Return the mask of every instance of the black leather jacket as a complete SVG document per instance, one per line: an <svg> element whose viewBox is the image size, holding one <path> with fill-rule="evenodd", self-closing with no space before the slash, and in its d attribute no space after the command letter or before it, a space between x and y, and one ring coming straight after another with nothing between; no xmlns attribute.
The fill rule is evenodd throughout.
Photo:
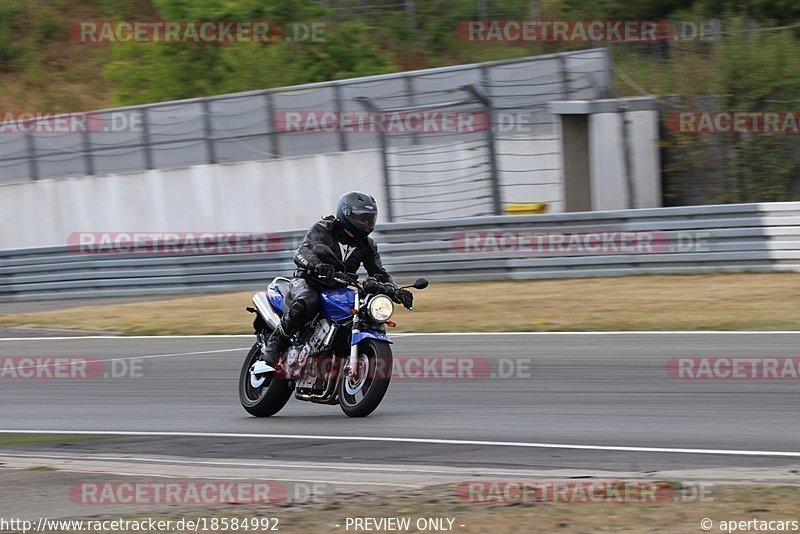
<svg viewBox="0 0 800 534"><path fill-rule="evenodd" d="M296 276L302 277L318 287L332 287L335 283L331 285L312 277L309 273L317 264L324 263L313 253L313 247L317 244L323 244L328 246L341 261L342 253L340 243L354 248L343 262L347 268L347 272L354 276L362 263L369 276L375 277L380 283L393 282L392 278L383 266L375 241L369 237L361 239L350 237L334 216L328 216L319 221L309 230L300 246L295 253L294 261L298 268Z"/></svg>

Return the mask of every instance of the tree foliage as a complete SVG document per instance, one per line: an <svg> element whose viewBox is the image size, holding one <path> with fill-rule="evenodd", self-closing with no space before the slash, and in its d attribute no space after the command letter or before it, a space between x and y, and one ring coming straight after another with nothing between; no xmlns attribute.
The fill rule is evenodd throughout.
<svg viewBox="0 0 800 534"><path fill-rule="evenodd" d="M686 203L687 199L696 198L700 201L729 202L800 200L800 142L788 127L783 134L747 133L699 137L688 135L668 136L665 146L669 162L665 169L668 186L667 195L680 204ZM800 64L796 59L800 54L800 44L789 32L746 31L743 19L728 20L729 32L713 50L714 76L712 93L707 95L685 93L679 97L677 109L697 109L758 112L771 111L795 113L800 97Z"/></svg>
<svg viewBox="0 0 800 534"><path fill-rule="evenodd" d="M115 45L113 60L106 69L107 76L117 86L116 99L121 105L191 97L235 91L241 91L389 72L393 70L389 57L369 40L370 28L363 22L346 22L323 34L323 42L289 42L275 39L267 43L246 42L229 44L205 43L122 43ZM307 0L272 0L268 2L256 0L156 0L161 20L196 21L267 21L272 25L288 26L295 22L307 23L325 15L325 11L318 3Z"/></svg>

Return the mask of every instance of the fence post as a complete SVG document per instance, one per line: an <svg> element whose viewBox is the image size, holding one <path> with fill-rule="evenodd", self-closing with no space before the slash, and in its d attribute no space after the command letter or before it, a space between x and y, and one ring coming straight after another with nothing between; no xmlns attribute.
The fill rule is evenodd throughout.
<svg viewBox="0 0 800 534"><path fill-rule="evenodd" d="M217 163L213 135L213 126L211 120L210 104L206 97L202 101L204 132L208 154L208 163L213 164Z"/></svg>
<svg viewBox="0 0 800 534"><path fill-rule="evenodd" d="M385 130L383 113L373 101L366 97L357 97L354 99L370 113L380 113L381 121L381 125L379 137L382 160L382 164L384 175L384 188L387 205L387 216L388 222L394 222L394 217L393 200L390 179L390 172L388 164L387 146Z"/></svg>
<svg viewBox="0 0 800 534"><path fill-rule="evenodd" d="M406 22L409 30L413 31L416 30L417 25L416 16L416 9L415 0L404 0L405 8L405 12Z"/></svg>
<svg viewBox="0 0 800 534"><path fill-rule="evenodd" d="M271 92L267 92L264 94L265 98L265 109L268 126L269 147L268 148L273 158L279 158L281 155L281 151L279 133L275 131L274 110L274 100Z"/></svg>
<svg viewBox="0 0 800 534"><path fill-rule="evenodd" d="M472 94L483 106L488 117L487 140L487 147L489 154L491 184L494 210L495 215L502 215L502 202L497 159L497 155L495 143L494 126L496 119L496 114L492 102L480 89L473 85L466 85L461 88Z"/></svg>
<svg viewBox="0 0 800 534"><path fill-rule="evenodd" d="M150 170L154 168L153 157L151 150L149 119L149 108L143 106L142 111L142 141L144 153L145 169Z"/></svg>
<svg viewBox="0 0 800 534"><path fill-rule="evenodd" d="M571 91L570 86L569 73L566 61L566 54L563 53L558 55L559 71L561 75L563 88L564 88L564 100L569 100L571 97Z"/></svg>
<svg viewBox="0 0 800 534"><path fill-rule="evenodd" d="M338 132L338 142L340 151L347 151L348 149L346 134L341 126L341 119L343 110L341 92L341 87L338 83L333 85L334 97L334 105L337 116Z"/></svg>
<svg viewBox="0 0 800 534"><path fill-rule="evenodd" d="M94 175L95 173L92 155L92 148L91 144L88 124L89 120L85 121L86 126L81 133L82 137L82 142L84 153L84 162L86 175Z"/></svg>
<svg viewBox="0 0 800 534"><path fill-rule="evenodd" d="M39 178L38 164L36 158L36 151L34 139L31 132L26 132L24 137L31 179L36 182Z"/></svg>
<svg viewBox="0 0 800 534"><path fill-rule="evenodd" d="M617 96L614 84L613 65L610 49L607 48L603 50L604 55L605 75L608 86L604 87L604 92L601 94L603 98L613 98Z"/></svg>
<svg viewBox="0 0 800 534"><path fill-rule="evenodd" d="M408 93L409 102L409 106L412 107L416 106L414 76L406 76L405 79L406 85L406 89ZM411 134L411 141L414 146L420 144L418 135L415 129Z"/></svg>
<svg viewBox="0 0 800 534"><path fill-rule="evenodd" d="M628 118L628 106L624 104L620 104L618 110L620 117L622 150L624 166L626 177L627 192L629 197L629 200L627 208L636 209L636 190L634 181L630 149L630 138L629 127L630 121Z"/></svg>

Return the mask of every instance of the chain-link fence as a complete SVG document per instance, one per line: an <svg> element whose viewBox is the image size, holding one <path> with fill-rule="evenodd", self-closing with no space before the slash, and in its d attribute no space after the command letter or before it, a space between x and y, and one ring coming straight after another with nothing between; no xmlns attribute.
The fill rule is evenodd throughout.
<svg viewBox="0 0 800 534"><path fill-rule="evenodd" d="M353 150L380 148L380 136L372 132L348 130L340 127L316 130L310 135L305 123L287 128L287 114L302 118L363 112L359 98L368 98L382 106L404 108L441 103L450 100L452 89L468 85L478 87L487 95L495 109L518 113L503 120L512 121L523 115L531 116L529 134L553 137L552 116L546 111L547 101L566 99L590 99L608 96L611 90L610 60L604 48L552 55L377 76L99 111L81 118L81 128L52 129L36 127L0 134L0 182L6 183L60 177L118 173L206 164L235 162ZM404 142L409 145L441 144L442 138L410 135ZM514 155L508 154L508 164L515 167ZM518 137L512 123L509 136Z"/></svg>

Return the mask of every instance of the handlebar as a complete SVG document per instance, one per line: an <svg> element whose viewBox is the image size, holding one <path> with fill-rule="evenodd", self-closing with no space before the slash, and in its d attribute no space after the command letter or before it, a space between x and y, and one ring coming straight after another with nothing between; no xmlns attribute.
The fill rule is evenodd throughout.
<svg viewBox="0 0 800 534"><path fill-rule="evenodd" d="M353 286L362 291L369 293L389 295L384 284L373 279L369 278L361 284L356 278L351 276L347 273L337 271L334 275L333 281L344 286ZM373 280L374 285L368 282L368 280Z"/></svg>
<svg viewBox="0 0 800 534"><path fill-rule="evenodd" d="M367 278L362 284L358 281L357 276L351 276L348 272L336 271L331 281L345 287L352 286L361 291L365 291L369 293L382 294L386 295L396 302L401 302L395 296L396 291L387 291L385 283L379 282L373 278ZM420 277L414 284L400 287L394 287L395 290L401 290L409 288L419 289L417 290L425 289L428 285L428 281ZM299 276L302 271L298 270L295 276ZM327 280L327 279L319 277L320 280Z"/></svg>
<svg viewBox="0 0 800 534"><path fill-rule="evenodd" d="M346 278L340 277L341 273L335 273L333 280L335 282L341 285L346 286L352 284L352 283L353 282Z"/></svg>

